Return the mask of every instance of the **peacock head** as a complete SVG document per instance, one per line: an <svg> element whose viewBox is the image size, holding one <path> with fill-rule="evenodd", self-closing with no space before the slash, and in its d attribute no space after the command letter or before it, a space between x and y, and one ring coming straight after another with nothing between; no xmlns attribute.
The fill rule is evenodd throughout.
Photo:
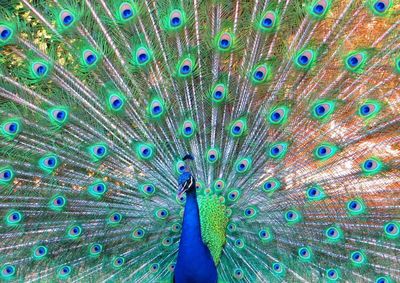
<svg viewBox="0 0 400 283"><path fill-rule="evenodd" d="M196 183L194 178L192 175L190 166L192 161L194 160L193 156L190 154L186 154L182 159L185 163L185 168L182 174L179 176L178 181L179 188L178 189L178 198L180 198L185 192L194 191L196 190Z"/></svg>

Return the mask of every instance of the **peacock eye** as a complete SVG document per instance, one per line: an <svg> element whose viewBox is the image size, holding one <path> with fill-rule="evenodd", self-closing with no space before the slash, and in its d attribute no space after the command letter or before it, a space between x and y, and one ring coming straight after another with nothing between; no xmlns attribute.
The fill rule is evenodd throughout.
<svg viewBox="0 0 400 283"><path fill-rule="evenodd" d="M314 1L309 10L311 16L315 19L319 20L323 18L326 14L331 4L331 0L316 0L318 1Z"/></svg>
<svg viewBox="0 0 400 283"><path fill-rule="evenodd" d="M133 231L132 235L135 240L138 240L143 238L145 234L145 230L141 228L135 228Z"/></svg>
<svg viewBox="0 0 400 283"><path fill-rule="evenodd" d="M228 195L228 200L231 202L235 202L239 199L240 195L240 194L239 190L233 190L229 192Z"/></svg>
<svg viewBox="0 0 400 283"><path fill-rule="evenodd" d="M283 115L282 111L277 110L275 111L271 114L271 119L272 121L277 122L281 119Z"/></svg>
<svg viewBox="0 0 400 283"><path fill-rule="evenodd" d="M169 214L168 210L163 208L164 209L159 209L155 211L155 217L160 220L165 220L169 215Z"/></svg>
<svg viewBox="0 0 400 283"><path fill-rule="evenodd" d="M122 215L120 213L114 212L116 213L112 213L109 218L109 223L116 224L120 222L122 218Z"/></svg>
<svg viewBox="0 0 400 283"><path fill-rule="evenodd" d="M171 271L171 273L175 271L175 267L176 267L175 263L171 263L170 265L169 263L168 269L170 273Z"/></svg>
<svg viewBox="0 0 400 283"><path fill-rule="evenodd" d="M45 246L39 246L34 249L33 254L34 259L38 259L37 260L44 258L47 254L48 250Z"/></svg>
<svg viewBox="0 0 400 283"><path fill-rule="evenodd" d="M393 2L392 0L375 0L370 1L370 8L371 8L373 13L379 16L386 14L386 13L389 9L392 6Z"/></svg>
<svg viewBox="0 0 400 283"><path fill-rule="evenodd" d="M307 49L303 51L299 52L295 58L296 67L300 68L301 69L307 69L312 66L312 64L315 60L315 55L314 51L310 49Z"/></svg>
<svg viewBox="0 0 400 283"><path fill-rule="evenodd" d="M321 0L323 1L319 1L315 3L313 7L313 11L314 13L319 15L323 14L325 10L327 5L327 1L325 0Z"/></svg>
<svg viewBox="0 0 400 283"><path fill-rule="evenodd" d="M279 189L281 186L281 184L279 180L275 178L270 178L266 181L265 181L262 187L262 190L267 193L272 193Z"/></svg>
<svg viewBox="0 0 400 283"><path fill-rule="evenodd" d="M159 265L158 263L154 263L150 265L150 269L149 267L151 273L156 273L159 269Z"/></svg>
<svg viewBox="0 0 400 283"><path fill-rule="evenodd" d="M41 62L34 62L32 65L32 69L36 77L42 77L46 76L46 75L48 71L48 66L45 64Z"/></svg>
<svg viewBox="0 0 400 283"><path fill-rule="evenodd" d="M289 108L285 106L276 106L278 107L274 107L270 112L268 116L268 122L274 125L280 125L285 123L288 117L289 113Z"/></svg>
<svg viewBox="0 0 400 283"><path fill-rule="evenodd" d="M9 42L13 35L13 30L9 27L8 26L3 24L4 25L0 25L0 39L1 43L0 44L7 44L5 43Z"/></svg>
<svg viewBox="0 0 400 283"><path fill-rule="evenodd" d="M66 201L65 197L61 196L54 196L51 201L50 205L50 209L55 210L53 211L58 211L62 210L65 206L66 205Z"/></svg>
<svg viewBox="0 0 400 283"><path fill-rule="evenodd" d="M272 241L273 239L273 235L271 230L268 227L260 230L259 231L258 235L262 242L267 243Z"/></svg>
<svg viewBox="0 0 400 283"><path fill-rule="evenodd" d="M181 24L181 20L179 16L173 16L171 19L171 26L176 27L180 25Z"/></svg>
<svg viewBox="0 0 400 283"><path fill-rule="evenodd" d="M235 247L239 248L240 249L244 247L245 245L245 243L243 239L239 238L240 239L236 239L234 243Z"/></svg>
<svg viewBox="0 0 400 283"><path fill-rule="evenodd" d="M364 265L366 261L366 256L360 251L355 251L350 254L350 259L353 265L358 266L358 267Z"/></svg>
<svg viewBox="0 0 400 283"><path fill-rule="evenodd" d="M383 164L381 160L377 158L373 157L367 159L361 164L361 168L364 174L367 175L375 175L382 171L383 167Z"/></svg>
<svg viewBox="0 0 400 283"><path fill-rule="evenodd" d="M252 73L252 82L255 84L259 84L264 82L267 81L268 76L269 68L266 64L262 64L255 67Z"/></svg>
<svg viewBox="0 0 400 283"><path fill-rule="evenodd" d="M284 157L286 155L288 146L289 145L285 142L281 142L283 143L275 143L269 146L268 155L272 158L276 159L280 159Z"/></svg>
<svg viewBox="0 0 400 283"><path fill-rule="evenodd" d="M236 225L233 223L229 223L227 226L227 228L228 232L232 232L236 231Z"/></svg>
<svg viewBox="0 0 400 283"><path fill-rule="evenodd" d="M400 234L400 228L398 223L393 221L391 222L389 222L384 225L384 231L386 236L390 239L394 239L399 238Z"/></svg>
<svg viewBox="0 0 400 283"><path fill-rule="evenodd" d="M318 160L326 160L334 156L338 150L338 147L335 145L325 142L317 146L314 150L314 157Z"/></svg>
<svg viewBox="0 0 400 283"><path fill-rule="evenodd" d="M74 225L70 227L67 231L68 237L71 239L76 239L82 234L82 230L81 226L77 225Z"/></svg>
<svg viewBox="0 0 400 283"><path fill-rule="evenodd" d="M172 11L169 17L170 21L169 19L170 26L174 29L176 29L182 26L183 24L183 16L181 11L179 10L175 10L173 11Z"/></svg>
<svg viewBox="0 0 400 283"><path fill-rule="evenodd" d="M151 160L154 156L154 148L153 144L145 143L137 143L135 150L136 156L141 160Z"/></svg>
<svg viewBox="0 0 400 283"><path fill-rule="evenodd" d="M70 26L74 23L75 19L74 15L69 11L68 10L62 10L59 16L62 24L63 25L66 27L68 27Z"/></svg>
<svg viewBox="0 0 400 283"><path fill-rule="evenodd" d="M273 272L277 274L282 274L284 271L283 266L279 263L273 263L272 268Z"/></svg>
<svg viewBox="0 0 400 283"><path fill-rule="evenodd" d="M98 156L99 157L101 157L105 155L106 151L106 150L105 146L95 146L93 149L94 154Z"/></svg>
<svg viewBox="0 0 400 283"><path fill-rule="evenodd" d="M96 199L100 199L107 191L107 187L106 184L101 181L97 181L88 187L88 193L93 197Z"/></svg>
<svg viewBox="0 0 400 283"><path fill-rule="evenodd" d="M102 251L103 249L102 245L101 245L97 243L93 244L89 247L89 253L91 256L95 256L99 255Z"/></svg>
<svg viewBox="0 0 400 283"><path fill-rule="evenodd" d="M372 170L376 169L378 165L376 161L372 160L367 160L366 162L365 160L364 167L367 170Z"/></svg>
<svg viewBox="0 0 400 283"><path fill-rule="evenodd" d="M8 264L6 264L2 266L1 271L1 276L6 279L11 279L9 278L16 274L16 267L14 265Z"/></svg>
<svg viewBox="0 0 400 283"><path fill-rule="evenodd" d="M254 208L256 207L247 207L246 209L245 207L244 213L244 217L247 218L252 218L256 216L257 212L258 211Z"/></svg>
<svg viewBox="0 0 400 283"><path fill-rule="evenodd" d="M184 125L184 130L185 134L190 135L193 131L193 130L190 124L186 124L188 125Z"/></svg>
<svg viewBox="0 0 400 283"><path fill-rule="evenodd" d="M61 110L55 110L54 117L55 115L55 118L61 121L63 118L64 120L65 115L66 115L65 111Z"/></svg>
<svg viewBox="0 0 400 283"><path fill-rule="evenodd" d="M176 170L179 175L183 173L184 173L185 168L185 164L184 161L181 160L177 162L175 166Z"/></svg>
<svg viewBox="0 0 400 283"><path fill-rule="evenodd" d="M243 117L232 122L230 126L230 135L234 138L238 138L244 135L247 131L247 121Z"/></svg>
<svg viewBox="0 0 400 283"><path fill-rule="evenodd" d="M181 13L178 11L174 11L176 12L171 13L171 26L175 27L180 26L181 22Z"/></svg>
<svg viewBox="0 0 400 283"><path fill-rule="evenodd" d="M237 160L235 165L235 169L237 173L245 173L249 171L251 167L252 163L252 160L249 158L242 158L238 160Z"/></svg>
<svg viewBox="0 0 400 283"><path fill-rule="evenodd" d="M298 254L301 260L307 262L309 262L311 260L312 256L312 252L310 248L308 247L302 247L298 249Z"/></svg>
<svg viewBox="0 0 400 283"><path fill-rule="evenodd" d="M72 268L70 266L66 265L65 265L61 267L60 268L58 271L58 277L62 279L64 279L68 278L72 271Z"/></svg>
<svg viewBox="0 0 400 283"><path fill-rule="evenodd" d="M379 101L373 100L367 100L360 106L358 110L358 114L361 118L365 119L369 119L374 117L378 115L378 114L381 110L381 104Z"/></svg>
<svg viewBox="0 0 400 283"><path fill-rule="evenodd" d="M218 48L219 51L224 52L232 50L233 46L233 40L234 36L231 34L227 32L221 33L217 40Z"/></svg>
<svg viewBox="0 0 400 283"><path fill-rule="evenodd" d="M238 268L237 267L234 271L233 276L234 274L235 279L239 279L237 280L243 279L244 276L243 271L242 269Z"/></svg>
<svg viewBox="0 0 400 283"><path fill-rule="evenodd" d="M124 98L122 95L115 93L116 94L111 94L108 99L109 107L112 111L118 111L122 110L122 109L124 105Z"/></svg>
<svg viewBox="0 0 400 283"><path fill-rule="evenodd" d="M46 158L44 162L45 164L46 165L50 167L54 167L56 164L56 159L53 157L50 157Z"/></svg>
<svg viewBox="0 0 400 283"><path fill-rule="evenodd" d="M359 52L355 51L350 53L345 58L345 66L347 70L354 73L358 73L362 72L363 66L365 65L367 58L367 53L365 52Z"/></svg>
<svg viewBox="0 0 400 283"><path fill-rule="evenodd" d="M125 262L125 258L120 256L116 257L114 257L112 261L112 264L114 268L118 268L122 267Z"/></svg>
<svg viewBox="0 0 400 283"><path fill-rule="evenodd" d="M100 184L96 185L94 189L95 189L95 191L99 193L103 193L105 190L105 188L104 184Z"/></svg>
<svg viewBox="0 0 400 283"><path fill-rule="evenodd" d="M149 183L147 184L142 185L141 190L148 196L150 196L154 194L155 192L155 186L152 184Z"/></svg>
<svg viewBox="0 0 400 283"><path fill-rule="evenodd" d="M316 105L314 109L314 112L316 116L321 117L325 115L330 111L330 105L328 104L318 104L320 105Z"/></svg>
<svg viewBox="0 0 400 283"><path fill-rule="evenodd" d="M351 199L348 203L347 201L347 209L349 213L349 214L354 215L359 215L364 213L366 209L366 207L364 203L361 199L356 199L352 200Z"/></svg>
<svg viewBox="0 0 400 283"><path fill-rule="evenodd" d="M50 154L52 155L47 155L43 157L39 160L39 165L40 169L41 169L47 173L52 173L59 165L59 161L58 156Z"/></svg>
<svg viewBox="0 0 400 283"><path fill-rule="evenodd" d="M211 164L212 164L218 161L219 159L220 154L219 150L218 150L214 148L210 148L207 152L206 156L206 160Z"/></svg>
<svg viewBox="0 0 400 283"><path fill-rule="evenodd" d="M279 18L279 16L277 12L270 10L263 12L258 18L257 22L256 27L257 30L262 32L263 33L271 33L276 31L278 26Z"/></svg>
<svg viewBox="0 0 400 283"><path fill-rule="evenodd" d="M171 226L171 230L176 233L177 231L178 233L181 229L181 224L179 223L175 223Z"/></svg>
<svg viewBox="0 0 400 283"><path fill-rule="evenodd" d="M332 227L328 227L325 231L325 235L327 238L328 242L332 243L336 243L340 241L343 237L343 233L341 229L340 228L335 226L330 226Z"/></svg>
<svg viewBox="0 0 400 283"><path fill-rule="evenodd" d="M141 66L145 66L149 61L150 63L151 55L150 51L148 48L141 46L143 47L139 47L136 51L136 61L137 65Z"/></svg>
<svg viewBox="0 0 400 283"><path fill-rule="evenodd" d="M275 12L271 11L267 11L264 15L261 20L261 27L265 30L267 31L273 29L274 25L275 27L276 20L276 16Z"/></svg>
<svg viewBox="0 0 400 283"><path fill-rule="evenodd" d="M134 15L134 11L132 5L126 2L125 2L121 4L119 8L120 14L122 19L126 20L131 19Z"/></svg>
<svg viewBox="0 0 400 283"><path fill-rule="evenodd" d="M185 120L182 125L181 128L181 133L183 137L188 139L194 136L195 132L196 134L197 127L196 123L192 120Z"/></svg>
<svg viewBox="0 0 400 283"><path fill-rule="evenodd" d="M148 108L148 112L151 118L156 119L161 118L165 111L164 108L164 103L161 99L157 98L153 98L149 104Z"/></svg>
<svg viewBox="0 0 400 283"><path fill-rule="evenodd" d="M327 231L327 235L330 237L334 237L333 238L337 236L338 234L338 233L337 229L333 228L329 228Z"/></svg>
<svg viewBox="0 0 400 283"><path fill-rule="evenodd" d="M300 211L294 209L290 209L284 213L284 218L286 222L290 225L300 223L302 219L302 215L301 215Z"/></svg>
<svg viewBox="0 0 400 283"><path fill-rule="evenodd" d="M14 173L12 169L10 168L2 168L4 169L0 169L0 185L5 185L11 182L14 177Z"/></svg>
<svg viewBox="0 0 400 283"><path fill-rule="evenodd" d="M334 269L327 269L326 272L327 277L332 280L337 280L339 277L338 271Z"/></svg>
<svg viewBox="0 0 400 283"><path fill-rule="evenodd" d="M58 125L62 125L66 122L68 118L68 114L67 110L61 107L57 107L49 110L50 119L54 124Z"/></svg>
<svg viewBox="0 0 400 283"><path fill-rule="evenodd" d="M19 132L20 128L20 124L17 122L6 122L2 127L3 131L9 135L13 136L13 137Z"/></svg>
<svg viewBox="0 0 400 283"><path fill-rule="evenodd" d="M178 72L181 77L186 77L190 76L193 70L193 63L192 59L188 58L186 58L182 60L178 68Z"/></svg>
<svg viewBox="0 0 400 283"><path fill-rule="evenodd" d="M334 111L335 109L335 102L330 100L323 100L321 101L317 101L311 108L311 113L313 118L317 120L325 121L329 119Z"/></svg>
<svg viewBox="0 0 400 283"><path fill-rule="evenodd" d="M360 61L360 57L359 55L357 56L352 56L347 59L347 63L352 67L354 67L358 65L361 60Z"/></svg>
<svg viewBox="0 0 400 283"><path fill-rule="evenodd" d="M326 196L323 189L319 186L317 185L316 185L309 187L306 191L306 196L309 201L318 201L324 199Z"/></svg>
<svg viewBox="0 0 400 283"><path fill-rule="evenodd" d="M391 280L387 278L389 277L378 277L375 281L375 283L390 283L391 281Z"/></svg>
<svg viewBox="0 0 400 283"><path fill-rule="evenodd" d="M216 104L218 104L224 101L226 97L226 86L223 84L218 84L213 88L212 93L212 102Z"/></svg>
<svg viewBox="0 0 400 283"><path fill-rule="evenodd" d="M96 54L91 50L85 50L83 53L83 57L85 62L89 65L93 65L97 62L98 58Z"/></svg>
<svg viewBox="0 0 400 283"><path fill-rule="evenodd" d="M17 225L21 223L22 219L22 213L18 212L20 211L10 210L6 215L5 219L7 224L10 225Z"/></svg>
<svg viewBox="0 0 400 283"><path fill-rule="evenodd" d="M235 137L238 137L242 135L245 130L246 126L246 122L242 120L238 120L233 123L231 127L231 135Z"/></svg>

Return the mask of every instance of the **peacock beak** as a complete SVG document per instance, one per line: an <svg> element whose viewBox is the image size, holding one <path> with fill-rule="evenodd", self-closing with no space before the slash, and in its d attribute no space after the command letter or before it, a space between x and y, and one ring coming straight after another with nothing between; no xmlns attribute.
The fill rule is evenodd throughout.
<svg viewBox="0 0 400 283"><path fill-rule="evenodd" d="M181 198L182 195L187 191L188 187L186 186L184 185L186 184L183 184L179 185L179 186L177 195L179 199L180 198Z"/></svg>

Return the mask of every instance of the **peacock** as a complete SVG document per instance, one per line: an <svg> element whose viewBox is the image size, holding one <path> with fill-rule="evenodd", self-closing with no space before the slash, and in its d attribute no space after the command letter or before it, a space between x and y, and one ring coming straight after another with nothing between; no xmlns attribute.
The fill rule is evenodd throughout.
<svg viewBox="0 0 400 283"><path fill-rule="evenodd" d="M11 0L0 0L0 282L190 282L213 283L244 282L355 282L400 283L400 2L396 0Z"/></svg>

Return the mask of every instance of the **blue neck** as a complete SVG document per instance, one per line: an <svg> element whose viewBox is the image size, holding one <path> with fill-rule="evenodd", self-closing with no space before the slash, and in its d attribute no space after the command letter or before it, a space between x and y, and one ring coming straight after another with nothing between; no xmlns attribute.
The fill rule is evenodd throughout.
<svg viewBox="0 0 400 283"><path fill-rule="evenodd" d="M194 190L187 192L186 197L186 201L184 213L183 224L181 236L181 243L189 243L195 241L202 241L201 234L201 230L199 210L197 200L196 193Z"/></svg>
<svg viewBox="0 0 400 283"><path fill-rule="evenodd" d="M211 282L217 282L217 271L213 259L207 246L203 243L201 235L201 230L199 210L195 189L187 192L181 236L175 273L175 283L186 282L202 282L206 283Z"/></svg>

